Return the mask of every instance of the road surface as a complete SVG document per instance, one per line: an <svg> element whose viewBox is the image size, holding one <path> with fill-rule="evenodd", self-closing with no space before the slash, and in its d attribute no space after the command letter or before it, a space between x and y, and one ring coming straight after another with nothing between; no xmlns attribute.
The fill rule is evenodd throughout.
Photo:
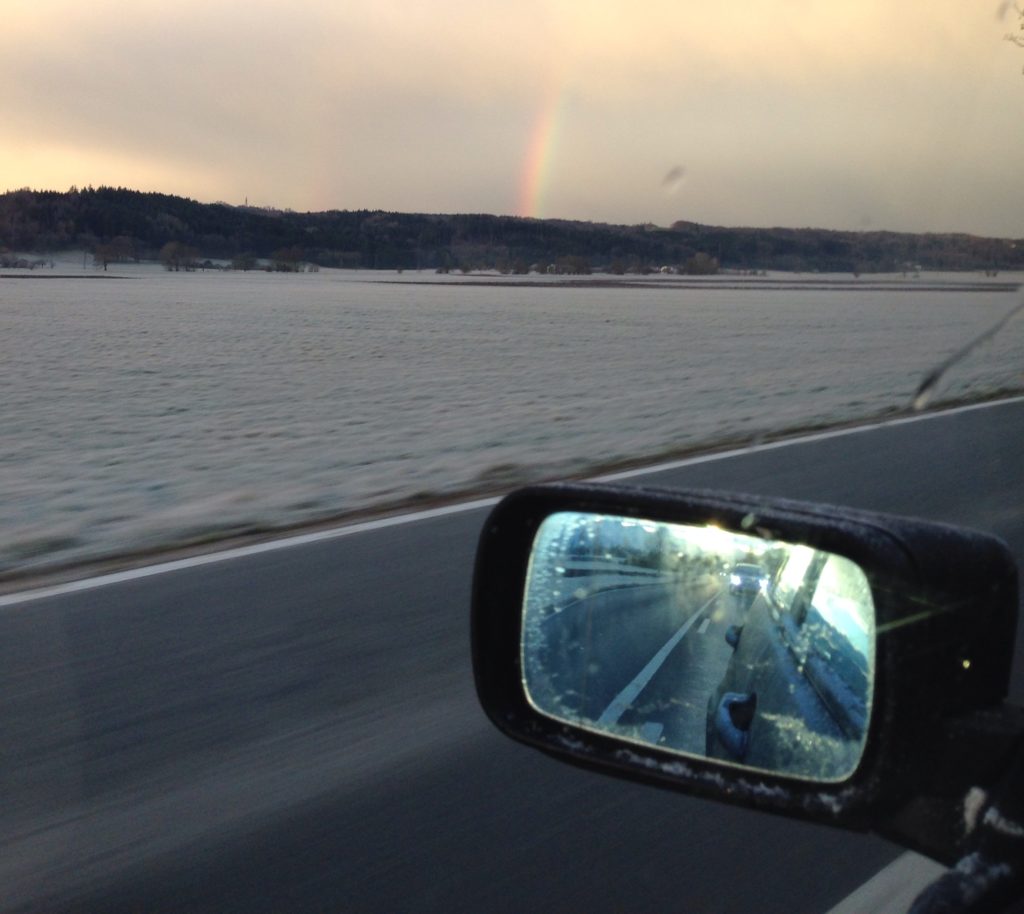
<svg viewBox="0 0 1024 914"><path fill-rule="evenodd" d="M475 541L486 511L478 508L366 529L362 532L21 602L0 597L0 909L56 911L550 911L823 912L901 852L887 842L688 798L579 771L502 738L486 721L473 695L468 652L468 600ZM832 502L952 521L996 532L1024 559L1024 404L1020 401L662 469L632 482L719 488ZM1019 663L1012 691L1024 698Z"/></svg>
<svg viewBox="0 0 1024 914"><path fill-rule="evenodd" d="M625 585L588 594L559 611L549 611L525 646L527 683L533 702L544 712L597 729L703 757L706 747L706 717L709 698L722 680L733 651L724 637L729 626L743 623L743 612L720 581L716 590L697 603L681 598L676 585L667 583Z"/></svg>

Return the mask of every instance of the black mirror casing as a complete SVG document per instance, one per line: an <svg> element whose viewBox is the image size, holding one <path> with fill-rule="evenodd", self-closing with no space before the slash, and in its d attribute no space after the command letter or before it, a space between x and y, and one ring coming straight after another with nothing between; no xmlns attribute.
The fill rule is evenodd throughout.
<svg viewBox="0 0 1024 914"><path fill-rule="evenodd" d="M963 797L969 787L994 781L1016 738L998 712L1006 694L1013 651L1017 609L1017 572L1004 543L989 535L910 519L792 501L713 492L645 489L592 484L557 484L527 488L508 495L493 511L482 530L476 561L472 603L472 647L476 686L482 706L495 725L509 736L576 765L693 794L850 828L878 830L941 859L954 859ZM850 559L864 570L871 587L876 613L874 700L864 752L853 774L839 782L809 781L640 745L554 719L533 708L524 686L520 645L524 590L534 538L543 519L560 511L591 512L669 523L706 525L825 550Z"/></svg>

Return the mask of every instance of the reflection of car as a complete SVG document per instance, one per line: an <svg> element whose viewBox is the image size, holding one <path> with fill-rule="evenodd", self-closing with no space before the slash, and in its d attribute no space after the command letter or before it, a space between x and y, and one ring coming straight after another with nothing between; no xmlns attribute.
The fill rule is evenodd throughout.
<svg viewBox="0 0 1024 914"><path fill-rule="evenodd" d="M768 581L768 577L765 571L760 565L749 563L738 563L732 570L729 576L729 591L731 595L746 598L749 603L757 594L766 588Z"/></svg>
<svg viewBox="0 0 1024 914"><path fill-rule="evenodd" d="M762 768L824 779L844 777L855 768L863 746L870 704L869 649L863 622L865 605L870 610L870 593L865 580L844 559L798 546L778 571L773 585L754 599L743 626L730 631L734 652L721 682L708 700L707 755Z"/></svg>

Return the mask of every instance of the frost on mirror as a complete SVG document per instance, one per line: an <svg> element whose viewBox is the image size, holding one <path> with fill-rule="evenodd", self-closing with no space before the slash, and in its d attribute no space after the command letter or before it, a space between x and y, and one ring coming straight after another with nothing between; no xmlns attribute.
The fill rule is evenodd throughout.
<svg viewBox="0 0 1024 914"><path fill-rule="evenodd" d="M853 774L863 752L870 715L874 675L875 616L869 583L860 567L846 558L807 547L704 527L649 522L625 517L562 512L546 518L535 538L526 587L521 647L524 682L531 703L543 714L593 730L676 752L813 780L836 781Z"/></svg>

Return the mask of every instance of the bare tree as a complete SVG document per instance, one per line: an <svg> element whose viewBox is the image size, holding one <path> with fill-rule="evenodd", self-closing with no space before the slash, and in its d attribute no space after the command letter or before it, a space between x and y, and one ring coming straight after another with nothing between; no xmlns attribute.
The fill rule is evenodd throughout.
<svg viewBox="0 0 1024 914"><path fill-rule="evenodd" d="M99 243L95 245L93 252L93 261L95 266L102 266L104 271L106 271L110 262L116 261L117 257L112 245L103 243Z"/></svg>
<svg viewBox="0 0 1024 914"><path fill-rule="evenodd" d="M167 271L191 271L195 269L199 253L195 248L177 241L166 242L160 252L160 259Z"/></svg>
<svg viewBox="0 0 1024 914"><path fill-rule="evenodd" d="M102 267L106 271L110 262L121 263L137 259L134 240L126 236L118 236L108 243L96 243L93 254L94 264Z"/></svg>
<svg viewBox="0 0 1024 914"><path fill-rule="evenodd" d="M299 246L292 246L275 250L271 255L271 269L278 272L301 272L305 254Z"/></svg>
<svg viewBox="0 0 1024 914"><path fill-rule="evenodd" d="M254 254L250 252L243 252L232 258L231 265L231 269L236 270L248 271L255 269L258 265L258 261Z"/></svg>
<svg viewBox="0 0 1024 914"><path fill-rule="evenodd" d="M1014 0L1006 0L1000 7L999 14L1001 19L1005 19L1008 13L1016 17L1017 27L1016 31L1007 32L1004 36L1004 40L1008 41L1020 47L1024 47L1024 7Z"/></svg>

